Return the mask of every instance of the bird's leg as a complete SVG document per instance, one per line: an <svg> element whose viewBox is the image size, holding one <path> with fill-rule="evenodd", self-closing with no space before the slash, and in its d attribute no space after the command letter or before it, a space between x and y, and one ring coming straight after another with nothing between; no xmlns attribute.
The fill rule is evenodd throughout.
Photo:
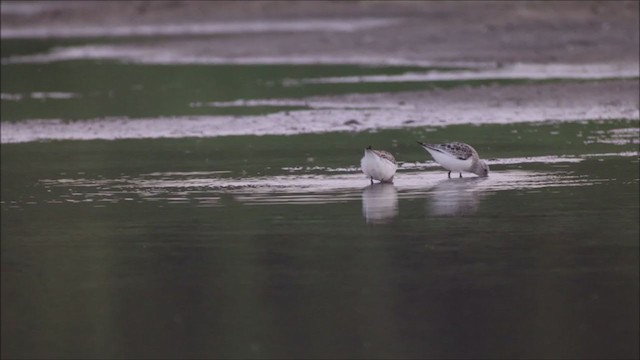
<svg viewBox="0 0 640 360"><path fill-rule="evenodd" d="M459 177L462 178L462 174L460 173L459 172Z"/></svg>
<svg viewBox="0 0 640 360"><path fill-rule="evenodd" d="M449 171L448 174L448 178L451 178L451 171Z"/></svg>
<svg viewBox="0 0 640 360"><path fill-rule="evenodd" d="M373 184L374 183L373 178L373 177L370 178L371 184Z"/></svg>

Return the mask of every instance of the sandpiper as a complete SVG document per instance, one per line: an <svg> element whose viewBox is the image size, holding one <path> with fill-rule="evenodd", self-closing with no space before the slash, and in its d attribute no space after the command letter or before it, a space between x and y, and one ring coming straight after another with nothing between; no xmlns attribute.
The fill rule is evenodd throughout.
<svg viewBox="0 0 640 360"><path fill-rule="evenodd" d="M394 175L397 169L397 164L395 158L389 152L378 150L373 150L371 146L368 146L364 151L364 156L361 160L361 168L364 174L366 174L371 180L371 184L375 179L383 183L392 183Z"/></svg>
<svg viewBox="0 0 640 360"><path fill-rule="evenodd" d="M485 161L480 159L475 149L466 143L455 142L440 144L427 144L417 141L421 146L431 154L435 161L448 170L448 176L450 179L452 171L460 173L460 177L462 177L462 172L470 172L482 177L488 176L489 168Z"/></svg>

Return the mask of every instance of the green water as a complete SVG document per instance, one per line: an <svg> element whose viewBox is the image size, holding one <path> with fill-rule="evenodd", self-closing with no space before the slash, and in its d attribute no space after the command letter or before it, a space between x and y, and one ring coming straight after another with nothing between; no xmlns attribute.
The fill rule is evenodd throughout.
<svg viewBox="0 0 640 360"><path fill-rule="evenodd" d="M331 358L626 358L638 356L638 254L639 216L637 119L539 124L469 125L287 136L237 136L204 138L56 141L1 144L2 358ZM395 73L400 69L347 66L154 66L83 62L63 62L50 64L2 66L2 93L68 92L82 95L73 99L2 101L2 122L39 118L83 119L104 116L146 117L214 113L225 109L189 107L189 102L281 97L286 98L381 90L363 84L291 88L267 85L269 78ZM470 139L483 158L489 159L492 172L489 178L446 179L446 172L432 164L414 140L444 141ZM362 149L370 144L392 151L401 163L394 186L371 186L358 169ZM402 84L377 84L385 91L407 90ZM235 115L264 112L240 107ZM433 84L418 83L413 85L426 90ZM82 75L73 79L64 76L70 72Z"/></svg>

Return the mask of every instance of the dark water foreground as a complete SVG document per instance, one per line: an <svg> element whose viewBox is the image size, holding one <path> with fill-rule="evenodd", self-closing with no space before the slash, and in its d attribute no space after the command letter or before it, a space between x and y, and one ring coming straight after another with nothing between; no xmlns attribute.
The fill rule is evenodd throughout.
<svg viewBox="0 0 640 360"><path fill-rule="evenodd" d="M1 76L1 330L2 358L638 358L639 332L639 195L637 66L538 64L464 66L345 64L333 53L321 67L315 57L244 58L245 65L205 54L192 59L154 39L108 39L24 40L3 38ZM490 178L449 179L414 142L459 141L470 142L491 165ZM366 145L391 151L401 163L394 185L371 185L357 168Z"/></svg>
<svg viewBox="0 0 640 360"><path fill-rule="evenodd" d="M160 357L428 358L537 357L568 358L626 358L638 356L638 186L637 121L590 121L585 123L452 126L433 131L392 130L373 133L159 140L69 141L2 145L2 357L125 358ZM413 140L460 138L471 132L477 140L476 147L492 166L490 178L446 179L446 173L431 164ZM395 139L393 151L403 161L393 186L372 185L356 170L363 145Z"/></svg>

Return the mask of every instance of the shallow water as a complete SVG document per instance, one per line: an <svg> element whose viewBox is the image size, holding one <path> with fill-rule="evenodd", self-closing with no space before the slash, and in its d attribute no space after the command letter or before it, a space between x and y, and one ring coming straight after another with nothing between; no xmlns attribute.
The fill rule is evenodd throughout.
<svg viewBox="0 0 640 360"><path fill-rule="evenodd" d="M318 129L267 132L265 136L221 136L189 133L188 117L204 113L230 115L224 121L241 122L246 115L270 129L290 113L330 108L336 113L354 115L404 113L402 103L391 109L374 103L375 110L351 105L346 101L309 107L304 96L432 88L430 82L343 85L304 84L304 79L378 75L401 75L412 69L355 66L157 66L65 61L39 64L2 64L2 357L209 357L474 358L517 357L608 358L638 356L638 119L633 116L595 120L585 108L581 118L535 121L497 117L498 123L456 124L455 118L434 126L397 122L389 129L352 128L340 118L338 126L309 117ZM492 169L489 178L450 178L414 142L428 139L433 142L469 139ZM401 162L393 184L371 184L357 168L364 146L385 147ZM101 81L89 85L64 76L75 69L81 74L99 74ZM138 121L149 121L135 133L128 126ZM294 76L301 81L295 88L282 83ZM458 78L451 86L469 86L468 80ZM206 85L200 78L221 80ZM177 82L164 82L161 72Z"/></svg>
<svg viewBox="0 0 640 360"><path fill-rule="evenodd" d="M307 156L315 157L311 166L289 167L307 162L276 146L269 152L269 141L286 144L286 138L238 138L216 148L215 141L189 140L148 140L140 153L138 142L61 142L2 145L3 337L14 340L3 347L6 354L48 354L88 356L107 353L113 356L265 356L385 356L402 357L549 356L559 354L576 356L632 354L637 331L638 257L638 152L598 153L582 156L492 159L490 178L451 178L428 161L417 146L413 151L422 161L402 163L394 185L372 184L354 168L360 153L321 153L327 136L315 135L305 140ZM257 149L235 154L229 149L250 140ZM333 135L346 142L351 135Z"/></svg>

